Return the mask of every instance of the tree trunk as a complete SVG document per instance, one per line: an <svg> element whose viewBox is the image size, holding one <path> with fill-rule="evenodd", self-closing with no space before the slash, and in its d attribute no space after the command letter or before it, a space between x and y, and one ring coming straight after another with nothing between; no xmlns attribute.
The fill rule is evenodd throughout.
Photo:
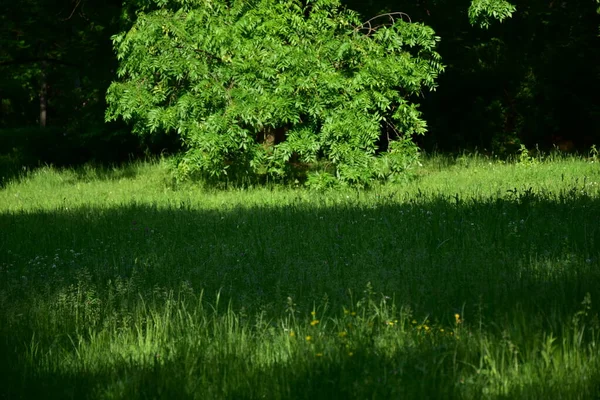
<svg viewBox="0 0 600 400"><path fill-rule="evenodd" d="M268 127L263 130L263 131L259 133L259 140L265 148L270 148L277 144L284 142L286 137L287 127L274 128Z"/></svg>
<svg viewBox="0 0 600 400"><path fill-rule="evenodd" d="M45 128L47 123L47 116L48 94L47 71L48 64L45 60L41 62L40 87L39 97L40 105L40 116L39 118L40 128Z"/></svg>

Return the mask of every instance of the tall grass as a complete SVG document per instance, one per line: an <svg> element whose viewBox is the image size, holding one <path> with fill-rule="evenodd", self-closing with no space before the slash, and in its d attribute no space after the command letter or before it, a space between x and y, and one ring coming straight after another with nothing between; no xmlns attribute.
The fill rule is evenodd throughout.
<svg viewBox="0 0 600 400"><path fill-rule="evenodd" d="M467 398L594 398L600 395L600 370L598 300L600 293L600 171L596 160L589 158L519 159L512 163L481 156L464 156L450 159L439 156L426 160L416 179L401 184L377 187L369 191L342 190L322 192L276 187L219 191L191 184L173 185L165 162L133 164L125 168L39 169L5 183L0 200L0 398L274 398Z"/></svg>

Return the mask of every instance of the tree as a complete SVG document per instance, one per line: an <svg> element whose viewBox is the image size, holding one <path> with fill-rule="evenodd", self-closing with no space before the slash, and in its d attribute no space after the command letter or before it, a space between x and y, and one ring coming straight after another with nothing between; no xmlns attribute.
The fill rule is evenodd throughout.
<svg viewBox="0 0 600 400"><path fill-rule="evenodd" d="M409 167L416 150L411 141L412 136L426 133L426 125L414 100L425 89L435 90L438 74L444 70L435 46L439 40L430 27L413 22L404 13L392 13L361 23L356 13L342 9L338 0L285 1L281 0L155 0L152 8L140 11L130 30L112 37L119 61L118 80L111 85L107 94L107 121L122 118L133 123L133 131L141 135L152 135L162 131L177 132L188 150L178 163L179 177L197 173L219 178L229 175L289 177L291 162L311 163L324 162L334 176L342 182L364 185L375 179L392 178Z"/></svg>

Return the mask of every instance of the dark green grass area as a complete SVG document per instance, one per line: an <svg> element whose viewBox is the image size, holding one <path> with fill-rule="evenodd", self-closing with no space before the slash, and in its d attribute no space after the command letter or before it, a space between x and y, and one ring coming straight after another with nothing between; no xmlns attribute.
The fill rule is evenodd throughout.
<svg viewBox="0 0 600 400"><path fill-rule="evenodd" d="M326 296L340 305L352 301L348 292L361 293L369 281L378 292L392 294L399 304L411 304L415 311L441 318L453 310L459 311L464 304L476 305L482 297L495 306L487 312L492 316L510 311L517 302L533 308L551 304L565 308L579 304L587 291L595 291L600 248L600 201L594 198L564 193L552 200L527 192L503 199L483 200L424 195L405 203L394 203L392 195L372 204L345 204L332 207L298 202L279 207L257 207L216 210L195 210L185 203L163 207L138 204L109 209L83 209L0 214L6 248L3 271L5 284L29 296L32 290L52 282L50 290L57 292L84 276L92 284L104 286L109 279L131 280L142 288L166 287L175 290L184 280L193 288L211 295L218 293L233 301L234 308L266 308L279 312L289 295L306 309Z"/></svg>
<svg viewBox="0 0 600 400"><path fill-rule="evenodd" d="M279 205L263 191L264 201L248 196L248 201L202 206L202 198L188 197L170 201L125 200L114 206L72 204L69 200L0 213L0 352L2 398L196 398L200 399L429 398L597 398L600 393L600 375L598 301L600 294L600 197L595 191L573 186L538 189L510 189L499 196L435 191L426 185L410 193L400 186L364 196L350 192L328 195L290 191Z"/></svg>

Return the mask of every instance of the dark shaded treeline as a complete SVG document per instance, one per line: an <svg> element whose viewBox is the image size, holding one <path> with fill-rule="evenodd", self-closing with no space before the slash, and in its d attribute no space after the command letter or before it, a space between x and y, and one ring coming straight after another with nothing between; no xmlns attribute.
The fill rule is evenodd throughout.
<svg viewBox="0 0 600 400"><path fill-rule="evenodd" d="M521 143L550 149L554 143L564 150L584 149L600 141L600 101L597 95L600 88L600 21L595 0L534 1L514 0L518 10L513 17L486 30L470 25L467 14L470 1L428 0L412 0L401 4L388 0L344 0L344 4L360 13L366 19L386 11L402 11L408 13L413 21L431 25L442 39L439 50L448 69L440 78L438 90L415 100L421 103L431 132L419 140L423 148L451 151L463 148L477 148L500 153L515 150ZM74 0L68 2L55 0L24 0L17 2L2 2L0 10L0 127L0 160L47 162L58 164L86 161L118 161L149 148L152 152L177 150L177 138L155 137L151 143L132 136L124 124L104 122L105 90L116 75L117 62L110 39L112 35L126 28L132 19L135 2Z"/></svg>
<svg viewBox="0 0 600 400"><path fill-rule="evenodd" d="M513 149L520 144L550 148L555 144L566 150L584 149L600 141L600 100L596 94L600 88L600 41L599 32L600 18L595 1L513 0L518 12L503 23L494 23L489 30L471 26L467 14L470 1L420 0L399 3L383 0L346 0L348 6L368 15L400 9L410 15L413 20L430 25L442 39L439 50L447 67L446 73L440 77L438 92L426 95L422 103L431 132L423 141L427 148L436 146L443 150L474 147L500 152Z"/></svg>
<svg viewBox="0 0 600 400"><path fill-rule="evenodd" d="M112 47L111 36L127 27L132 11L119 0L96 1L86 0L24 0L16 2L1 2L0 7L0 135L0 170L9 175L8 165L45 163L62 164L73 164L94 160L101 162L115 162L127 160L131 155L140 155L147 149L157 152L166 147L176 148L175 142L153 145L131 135L125 123L104 123L105 94L110 82L115 78L118 63Z"/></svg>

